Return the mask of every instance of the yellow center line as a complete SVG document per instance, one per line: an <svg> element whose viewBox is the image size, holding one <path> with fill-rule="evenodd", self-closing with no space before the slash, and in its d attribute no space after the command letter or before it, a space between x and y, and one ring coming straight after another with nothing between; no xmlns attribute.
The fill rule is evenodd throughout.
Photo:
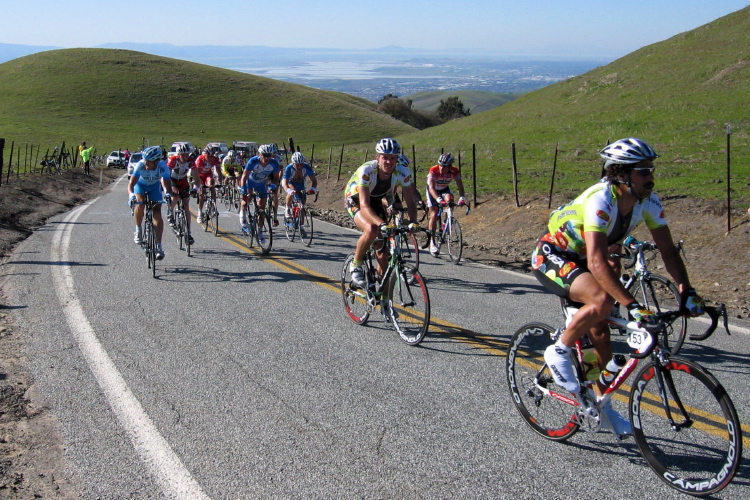
<svg viewBox="0 0 750 500"><path fill-rule="evenodd" d="M281 269L292 273L320 286L336 293L341 293L340 282L336 280L290 260L277 255L263 255L259 249L253 248L248 248L243 237L225 231L220 227L218 237L228 242L237 248L260 257L265 261L272 264ZM476 333L461 326L435 317L431 315L429 333L438 334L446 338L461 342L474 348L483 350L495 356L505 357L508 343L490 335ZM622 385L614 398L626 404L629 398L625 394L631 389L626 385ZM745 435L750 434L750 425L742 424L742 431ZM743 437L744 446L750 446L750 437ZM703 415L712 420L719 422L718 417Z"/></svg>

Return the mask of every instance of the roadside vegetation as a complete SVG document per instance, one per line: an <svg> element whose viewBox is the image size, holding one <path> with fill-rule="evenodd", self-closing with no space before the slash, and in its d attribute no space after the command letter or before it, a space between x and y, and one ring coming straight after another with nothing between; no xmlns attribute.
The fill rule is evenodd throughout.
<svg viewBox="0 0 750 500"><path fill-rule="evenodd" d="M746 8L701 27L641 49L598 69L519 97L485 112L475 113L456 95L463 117L424 129L395 119L374 103L345 94L325 91L213 67L130 51L107 49L72 49L43 52L0 64L0 130L18 144L84 140L99 147L98 152L139 145L143 136L153 144L187 140L199 145L211 141L248 140L283 144L290 136L308 156L314 145L316 164L336 168L343 144L343 176L371 155L375 140L390 135L400 140L419 171L434 163L442 150L460 154L463 169L470 168L475 159L478 195L513 193L511 145L515 146L521 197L547 194L557 147L555 192L563 197L576 192L601 175L597 151L609 141L637 135L651 143L661 155L656 175L660 195L718 199L726 197L728 130L731 125L731 194L735 208L750 201L750 76L749 55L740 50L750 43L750 8ZM468 170L468 187L474 183Z"/></svg>

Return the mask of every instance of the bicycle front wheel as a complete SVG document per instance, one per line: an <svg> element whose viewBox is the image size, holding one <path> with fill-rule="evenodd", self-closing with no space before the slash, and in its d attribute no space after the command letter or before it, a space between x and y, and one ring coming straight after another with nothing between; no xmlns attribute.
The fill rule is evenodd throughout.
<svg viewBox="0 0 750 500"><path fill-rule="evenodd" d="M450 225L447 232L447 243L449 258L455 264L459 263L462 253L462 245L463 243L461 227L459 221L454 217L450 217Z"/></svg>
<svg viewBox="0 0 750 500"><path fill-rule="evenodd" d="M419 250L419 245L415 234L410 232L400 236L401 256L405 263L418 271L420 261Z"/></svg>
<svg viewBox="0 0 750 500"><path fill-rule="evenodd" d="M506 361L506 372L509 388L514 402L525 422L537 433L547 439L555 441L564 441L577 432L579 426L570 393L556 384L550 371L543 358L544 352L552 342L552 335L556 329L542 323L531 323L523 326L513 335L510 341ZM557 394L569 399L572 403L556 398L551 394Z"/></svg>
<svg viewBox="0 0 750 500"><path fill-rule="evenodd" d="M341 282L340 282L343 300L345 309L349 318L357 324L363 324L368 320L370 311L366 290L353 284L350 271L350 265L355 255L350 254L345 261L341 274ZM369 274L365 263L362 264L365 271L365 275Z"/></svg>
<svg viewBox="0 0 750 500"><path fill-rule="evenodd" d="M303 209L300 216L299 224L299 228L300 236L304 245L309 247L311 245L313 238L313 218L311 212L307 209Z"/></svg>
<svg viewBox="0 0 750 500"><path fill-rule="evenodd" d="M260 248L263 255L267 255L271 251L273 239L272 224L271 218L267 214L263 219L262 225L258 217L257 232L256 237Z"/></svg>
<svg viewBox="0 0 750 500"><path fill-rule="evenodd" d="M148 266L152 272L152 277L156 278L156 238L155 229L152 222L148 221L146 225L147 237L147 244Z"/></svg>
<svg viewBox="0 0 750 500"><path fill-rule="evenodd" d="M213 226L213 234L218 237L219 231L219 210L217 204L214 202L212 202L211 207L211 222Z"/></svg>
<svg viewBox="0 0 750 500"><path fill-rule="evenodd" d="M635 377L630 396L630 413L635 440L642 454L650 466L662 480L680 492L696 496L704 496L714 494L727 486L737 472L742 454L742 431L737 413L726 391L712 374L697 364L684 358L672 356L666 366L647 364Z"/></svg>
<svg viewBox="0 0 750 500"><path fill-rule="evenodd" d="M430 320L430 303L428 291L423 277L419 271L408 265L403 265L392 275L388 288L388 299L382 307L390 307L390 320L393 326L403 341L410 345L417 345L422 342L429 328Z"/></svg>
<svg viewBox="0 0 750 500"><path fill-rule="evenodd" d="M635 281L631 291L635 299L650 310L657 312L678 309L680 302L680 294L675 284L665 277L651 273L646 279ZM683 316L676 319L673 323L666 325L660 339L663 347L667 348L675 355L683 345L687 330L687 318Z"/></svg>

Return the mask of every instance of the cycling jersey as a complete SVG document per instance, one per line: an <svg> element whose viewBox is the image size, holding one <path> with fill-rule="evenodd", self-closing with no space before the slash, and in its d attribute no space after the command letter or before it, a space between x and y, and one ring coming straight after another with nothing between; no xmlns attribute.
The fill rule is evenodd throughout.
<svg viewBox="0 0 750 500"><path fill-rule="evenodd" d="M246 181L246 187L254 192L261 198L267 198L268 194L265 181L281 171L279 164L275 158L270 159L267 165L263 166L260 157L256 155L251 158L247 163L244 170L250 172Z"/></svg>
<svg viewBox="0 0 750 500"><path fill-rule="evenodd" d="M171 172L171 178L174 180L181 180L186 179L190 171L197 168L193 159L189 157L186 162L182 162L179 157L179 154L168 158L167 164Z"/></svg>
<svg viewBox="0 0 750 500"><path fill-rule="evenodd" d="M640 201L634 206L629 219L621 217L619 213L616 187L606 182L600 182L589 188L574 200L551 213L548 226L551 239L559 249L581 259L586 259L586 248L584 233L589 231L605 233L608 237L608 245L619 243L639 225L643 220L651 231L667 224L664 218L662 205L658 197L653 193L646 199Z"/></svg>
<svg viewBox="0 0 750 500"><path fill-rule="evenodd" d="M213 171L214 167L220 166L220 160L215 156L208 156L205 154L201 154L195 161L195 165L198 169L203 179L203 176L213 176Z"/></svg>
<svg viewBox="0 0 750 500"><path fill-rule="evenodd" d="M312 167L308 163L304 163L300 169L297 169L294 164L290 164L285 167L283 177L296 191L305 190L305 179L308 177L315 176L315 173Z"/></svg>
<svg viewBox="0 0 750 500"><path fill-rule="evenodd" d="M345 192L345 198L355 201L358 206L359 191L361 187L369 187L371 197L383 198L381 197L392 195L396 187L406 187L411 186L411 173L408 167L398 164L395 169L391 178L384 183L379 181L377 160L373 160L360 166L354 173L348 182Z"/></svg>
<svg viewBox="0 0 750 500"><path fill-rule="evenodd" d="M442 191L448 188L451 181L455 180L461 180L461 175L458 168L451 166L446 174L441 173L441 165L434 165L429 169L427 177L428 185L431 178L435 180L435 189L438 191Z"/></svg>
<svg viewBox="0 0 750 500"><path fill-rule="evenodd" d="M225 157L221 163L221 170L224 176L231 177L236 176L239 171L242 167L237 159L232 159Z"/></svg>
<svg viewBox="0 0 750 500"><path fill-rule="evenodd" d="M134 194L147 194L151 201L162 201L161 179L170 179L170 172L166 162L160 160L154 170L146 169L146 160L140 160L135 167L132 176L137 179L133 189Z"/></svg>

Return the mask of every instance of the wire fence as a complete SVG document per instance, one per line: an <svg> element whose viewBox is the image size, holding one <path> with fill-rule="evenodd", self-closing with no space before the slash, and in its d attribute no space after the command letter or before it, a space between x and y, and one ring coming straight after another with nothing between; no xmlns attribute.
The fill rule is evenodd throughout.
<svg viewBox="0 0 750 500"><path fill-rule="evenodd" d="M66 147L66 141L62 141L61 145L45 146L31 144L17 145L11 140L9 147L4 138L0 138L0 185L11 182L13 178L31 174L51 174L62 175L63 171L76 168L82 164L77 146ZM91 166L103 166L105 162L105 157L96 154L94 149L90 162Z"/></svg>

